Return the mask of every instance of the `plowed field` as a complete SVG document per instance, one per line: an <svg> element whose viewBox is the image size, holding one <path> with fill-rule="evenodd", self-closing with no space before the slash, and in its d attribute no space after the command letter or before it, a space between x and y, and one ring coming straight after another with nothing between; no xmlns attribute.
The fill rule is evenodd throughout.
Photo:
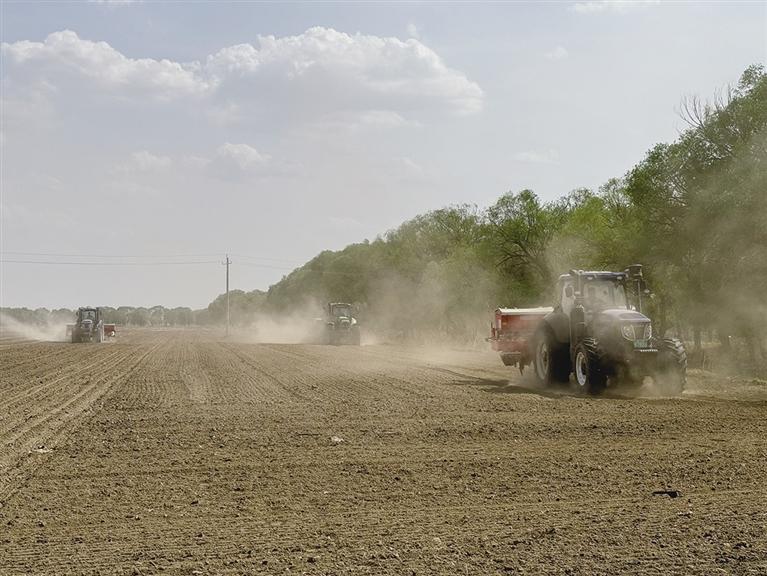
<svg viewBox="0 0 767 576"><path fill-rule="evenodd" d="M537 390L490 352L412 349L386 345L354 347L236 343L200 331L148 331L123 333L109 344L44 343L4 338L0 348L0 574L543 574L767 574L767 386L760 380L729 380L695 372L682 399L658 398L643 390L639 397L575 398L563 390Z"/></svg>

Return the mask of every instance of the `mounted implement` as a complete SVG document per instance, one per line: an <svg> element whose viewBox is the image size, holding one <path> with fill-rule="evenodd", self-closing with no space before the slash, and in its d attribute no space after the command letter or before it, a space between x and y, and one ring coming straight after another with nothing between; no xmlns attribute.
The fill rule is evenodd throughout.
<svg viewBox="0 0 767 576"><path fill-rule="evenodd" d="M545 316L554 310L550 307L545 308L499 308L495 310L494 321L491 325L491 336L487 339L491 344L492 349L499 352L502 362L507 366L517 366L522 374L526 365L532 363L533 357L532 340L537 327Z"/></svg>

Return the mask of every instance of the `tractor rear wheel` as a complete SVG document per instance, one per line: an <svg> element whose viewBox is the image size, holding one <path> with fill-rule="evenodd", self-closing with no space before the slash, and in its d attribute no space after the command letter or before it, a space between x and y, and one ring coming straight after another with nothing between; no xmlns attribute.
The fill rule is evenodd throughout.
<svg viewBox="0 0 767 576"><path fill-rule="evenodd" d="M570 365L567 348L558 342L550 329L543 328L533 340L534 352L534 369L537 380L542 386L549 386L553 384L567 382L570 371Z"/></svg>
<svg viewBox="0 0 767 576"><path fill-rule="evenodd" d="M587 394L592 395L596 395L602 393L606 387L607 377L604 370L602 355L596 340L592 338L585 338L576 348L574 362L574 383L573 388L576 393L583 395Z"/></svg>
<svg viewBox="0 0 767 576"><path fill-rule="evenodd" d="M664 338L658 342L658 363L655 378L656 384L664 395L675 396L680 396L684 389L686 382L687 357L683 343L678 338Z"/></svg>

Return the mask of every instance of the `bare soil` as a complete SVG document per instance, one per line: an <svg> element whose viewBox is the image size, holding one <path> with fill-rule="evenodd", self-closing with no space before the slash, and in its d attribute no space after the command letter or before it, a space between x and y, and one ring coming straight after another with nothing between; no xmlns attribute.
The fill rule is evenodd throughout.
<svg viewBox="0 0 767 576"><path fill-rule="evenodd" d="M653 397L651 388L634 397L575 398L563 390L538 390L490 352L418 349L382 345L358 347L225 342L212 332L148 330L124 333L109 344L40 343L7 338L0 341L0 574L593 574L767 574L767 385L761 380L727 379L703 372L691 373L689 388L680 399Z"/></svg>

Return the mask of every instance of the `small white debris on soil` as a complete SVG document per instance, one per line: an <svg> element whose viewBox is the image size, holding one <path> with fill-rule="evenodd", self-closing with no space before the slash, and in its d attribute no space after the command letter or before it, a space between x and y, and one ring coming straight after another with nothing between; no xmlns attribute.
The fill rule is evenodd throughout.
<svg viewBox="0 0 767 576"><path fill-rule="evenodd" d="M344 439L338 436L333 435L330 439L332 443L337 444L344 442Z"/></svg>

